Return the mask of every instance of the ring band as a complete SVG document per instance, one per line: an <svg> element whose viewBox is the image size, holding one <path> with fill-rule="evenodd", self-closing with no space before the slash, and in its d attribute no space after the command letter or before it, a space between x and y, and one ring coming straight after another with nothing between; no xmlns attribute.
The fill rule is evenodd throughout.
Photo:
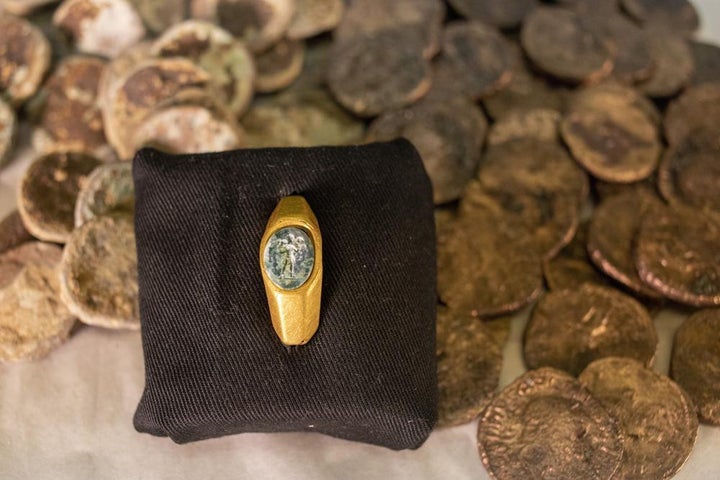
<svg viewBox="0 0 720 480"><path fill-rule="evenodd" d="M319 328L322 279L322 240L317 220L307 201L302 196L289 196L281 199L269 219L260 244L260 265L273 327L282 343L289 346L306 344Z"/></svg>

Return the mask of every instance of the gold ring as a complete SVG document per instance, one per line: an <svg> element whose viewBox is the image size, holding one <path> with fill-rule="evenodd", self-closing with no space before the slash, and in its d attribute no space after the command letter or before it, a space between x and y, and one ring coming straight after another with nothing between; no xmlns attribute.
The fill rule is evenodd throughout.
<svg viewBox="0 0 720 480"><path fill-rule="evenodd" d="M283 344L290 346L306 344L319 328L322 278L322 240L317 220L306 200L300 196L289 196L281 199L269 218L260 246L260 265L274 330Z"/></svg>

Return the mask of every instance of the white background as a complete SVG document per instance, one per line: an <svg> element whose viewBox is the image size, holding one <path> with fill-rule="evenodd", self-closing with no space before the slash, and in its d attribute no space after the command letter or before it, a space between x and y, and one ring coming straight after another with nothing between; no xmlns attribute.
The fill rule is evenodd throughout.
<svg viewBox="0 0 720 480"><path fill-rule="evenodd" d="M140 333L117 332L85 327L46 359L33 363L0 366L0 480L87 479L316 479L488 479L475 448L475 423L435 432L418 451L394 452L381 448L338 440L316 434L245 434L180 446L167 439L136 433L132 427L132 416L144 384ZM720 429L702 426L696 446L687 464L675 478L679 480L720 479ZM506 347L501 382L504 386L522 372L520 340L527 312L521 312L513 325L510 341ZM655 319L661 339L656 369L666 374L672 334L684 317L679 313L664 311ZM0 217L13 208L16 182L28 163L27 158L17 160L0 172ZM701 37L720 42L720 0L695 0L704 20Z"/></svg>

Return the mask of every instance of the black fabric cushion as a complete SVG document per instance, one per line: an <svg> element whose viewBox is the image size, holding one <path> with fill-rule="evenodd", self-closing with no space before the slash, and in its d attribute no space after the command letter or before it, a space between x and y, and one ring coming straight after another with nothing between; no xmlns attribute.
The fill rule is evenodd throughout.
<svg viewBox="0 0 720 480"><path fill-rule="evenodd" d="M406 140L360 146L242 150L219 153L172 156L148 148L137 153L133 169L136 192L136 228L142 333L147 383L134 418L136 430L170 438L181 443L242 432L312 431L396 449L417 448L427 439L436 419L437 397L435 351L436 266L432 190L418 154ZM304 195L318 219L323 239L323 280L320 328L307 345L289 348L281 344L272 327L259 265L259 243L269 217L280 198L293 194Z"/></svg>

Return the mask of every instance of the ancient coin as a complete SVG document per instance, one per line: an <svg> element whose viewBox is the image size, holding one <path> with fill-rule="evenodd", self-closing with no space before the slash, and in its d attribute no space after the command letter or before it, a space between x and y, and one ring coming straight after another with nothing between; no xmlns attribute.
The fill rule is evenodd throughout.
<svg viewBox="0 0 720 480"><path fill-rule="evenodd" d="M74 216L76 229L94 217L116 212L133 215L135 201L131 162L117 162L101 165L94 169L79 192L75 206Z"/></svg>
<svg viewBox="0 0 720 480"><path fill-rule="evenodd" d="M23 223L20 215L18 211L14 210L3 218L0 222L0 254L23 243L31 241L33 239L32 235L28 232Z"/></svg>
<svg viewBox="0 0 720 480"><path fill-rule="evenodd" d="M637 109L628 108L623 111L602 112L589 110L572 112L563 119L560 129L564 140L576 160L592 175L603 180L622 183L634 182L649 176L656 168L662 149L657 128L643 112Z"/></svg>
<svg viewBox="0 0 720 480"><path fill-rule="evenodd" d="M530 109L512 111L495 121L491 127L487 139L488 145L497 145L508 141L513 140L531 137L543 141L557 141L559 137L559 126L561 118L561 114L556 110L552 109Z"/></svg>
<svg viewBox="0 0 720 480"><path fill-rule="evenodd" d="M0 18L0 91L5 99L13 105L19 105L36 92L42 81L44 75L50 65L51 55L51 49L49 43L40 30L26 20L3 14Z"/></svg>
<svg viewBox="0 0 720 480"><path fill-rule="evenodd" d="M140 41L145 35L146 31L141 18L131 3L127 0L64 0L55 12L53 20L56 26L67 34L73 41L78 50L85 53L93 54L113 58L129 47Z"/></svg>
<svg viewBox="0 0 720 480"><path fill-rule="evenodd" d="M4 101L0 97L0 166L2 166L7 160L12 149L14 141L17 121L14 110Z"/></svg>
<svg viewBox="0 0 720 480"><path fill-rule="evenodd" d="M517 67L513 69L511 80L501 90L490 95L482 100L484 108L490 117L497 120L513 112L539 109L546 110L554 110L559 112L563 110L563 97L560 90L552 87L549 83L542 78L535 76L523 66Z"/></svg>
<svg viewBox="0 0 720 480"><path fill-rule="evenodd" d="M181 154L225 151L239 148L243 143L243 133L235 121L222 113L203 106L190 104L170 106L157 110L144 119L137 127L132 142L136 150L145 147L152 147L168 153Z"/></svg>
<svg viewBox="0 0 720 480"><path fill-rule="evenodd" d="M294 90L257 102L242 119L242 126L245 132L245 144L249 147L340 145L360 142L364 134L364 124L340 108L324 89L312 88Z"/></svg>
<svg viewBox="0 0 720 480"><path fill-rule="evenodd" d="M303 65L300 75L288 88L296 90L315 89L320 87L325 88L327 81L327 74L329 67L330 55L333 43L331 39L322 36L309 40L306 44Z"/></svg>
<svg viewBox="0 0 720 480"><path fill-rule="evenodd" d="M113 59L106 63L105 67L102 71L98 81L97 102L103 112L103 116L106 115L105 111L112 102L112 97L116 94L118 89L125 77L143 61L151 56L152 41L143 41L129 48Z"/></svg>
<svg viewBox="0 0 720 480"><path fill-rule="evenodd" d="M720 425L720 309L715 309L696 312L683 322L675 332L670 369L672 378L688 393L696 407L699 418L701 422L713 425Z"/></svg>
<svg viewBox="0 0 720 480"><path fill-rule="evenodd" d="M401 108L421 98L430 89L430 67L417 47L403 39L400 33L389 31L379 33L372 37L362 37L353 42L337 43L332 53L328 75L328 84L333 94L340 104L357 115L366 117Z"/></svg>
<svg viewBox="0 0 720 480"><path fill-rule="evenodd" d="M531 369L546 366L564 370L576 376L593 360L610 356L625 356L637 359L647 366L651 363L655 355L658 339L652 320L644 307L631 297L611 288L586 283L570 289L552 291L544 295L534 308L524 334L523 348L525 363Z"/></svg>
<svg viewBox="0 0 720 480"><path fill-rule="evenodd" d="M645 283L672 300L697 307L720 305L720 231L720 223L699 212L685 208L676 207L655 210L644 217L636 239L635 259L640 277Z"/></svg>
<svg viewBox="0 0 720 480"><path fill-rule="evenodd" d="M543 368L525 373L497 394L481 415L478 427L478 446L482 461L492 478L507 480L547 479L560 480L598 479L610 479L619 468L623 454L622 435L615 421L598 401L572 377L565 373L551 368Z"/></svg>
<svg viewBox="0 0 720 480"><path fill-rule="evenodd" d="M657 181L656 172L646 178L637 182L625 183L619 183L609 182L597 179L592 182L593 191L594 195L599 203L610 197L630 192L635 192L639 194L649 194L657 197Z"/></svg>
<svg viewBox="0 0 720 480"><path fill-rule="evenodd" d="M58 246L39 242L30 242L0 254L0 362L10 362L32 360L44 357L55 347L67 339L71 329L75 322L75 318L57 298L59 293L59 284L57 276L57 267L63 251Z"/></svg>
<svg viewBox="0 0 720 480"><path fill-rule="evenodd" d="M192 20L188 20L177 25L168 30L154 42L151 51L154 55L162 57L173 57L180 56L192 59L210 75L210 81L216 85L217 94L220 98L219 103L238 116L242 115L248 107L253 96L256 73L255 63L251 54L244 45L236 41L229 32L207 22Z"/></svg>
<svg viewBox="0 0 720 480"><path fill-rule="evenodd" d="M529 14L522 27L521 38L523 49L536 67L560 80L573 83L583 83L597 81L611 73L613 66L613 55L608 45L589 29L585 22L584 18L571 11L557 7L539 7Z"/></svg>
<svg viewBox="0 0 720 480"><path fill-rule="evenodd" d="M286 88L298 78L302 71L305 49L303 41L284 40L277 43L272 48L256 56L255 61L257 72L254 84L257 91L263 93L268 93L277 91Z"/></svg>
<svg viewBox="0 0 720 480"><path fill-rule="evenodd" d="M27 229L37 238L48 242L65 243L74 227L74 211L77 195L89 175L101 162L95 157L80 153L62 153L58 152L41 156L30 165L22 177L18 190L18 208Z"/></svg>
<svg viewBox="0 0 720 480"><path fill-rule="evenodd" d="M466 313L455 312L442 306L438 308L436 348L439 397L438 402L438 427L447 427L467 423L475 419L483 410L492 394L498 386L502 359L501 350L480 319L474 318Z"/></svg>
<svg viewBox="0 0 720 480"><path fill-rule="evenodd" d="M688 88L675 100L669 104L664 117L664 123L665 137L672 146L680 143L696 130L715 130L720 122L720 83L707 83Z"/></svg>
<svg viewBox="0 0 720 480"><path fill-rule="evenodd" d="M210 2L202 1L192 1L193 5L205 3L207 6L199 6L192 15L203 20L213 21L239 39L254 52L261 52L268 48L281 39L287 31L293 19L295 7L293 0L215 0Z"/></svg>
<svg viewBox="0 0 720 480"><path fill-rule="evenodd" d="M295 0L295 11L290 25L286 34L289 39L298 40L312 37L326 31L334 29L341 22L345 8L344 4L342 0Z"/></svg>
<svg viewBox="0 0 720 480"><path fill-rule="evenodd" d="M603 278L590 262L586 260L574 258L559 255L552 258L547 258L543 260L543 275L548 289L553 290L561 290L571 288L587 283L596 284L601 285L605 283Z"/></svg>
<svg viewBox="0 0 720 480"><path fill-rule="evenodd" d="M631 16L638 21L643 23L662 24L674 30L680 30L689 34L697 30L699 26L699 16L692 3L687 0L620 0L623 9Z"/></svg>
<svg viewBox="0 0 720 480"><path fill-rule="evenodd" d="M593 263L609 276L627 287L634 292L650 299L659 299L658 293L643 282L637 272L634 255L635 239L642 220L647 213L652 209L660 206L661 202L656 196L642 191L630 191L604 199L594 210L588 233L587 248Z"/></svg>
<svg viewBox="0 0 720 480"><path fill-rule="evenodd" d="M410 107L386 113L377 118L369 127L367 137L371 141L388 141L401 136L411 141L418 151L432 183L435 204L441 204L457 199L476 171L487 127L487 122L481 110L471 102L461 98L445 101L424 100Z"/></svg>
<svg viewBox="0 0 720 480"><path fill-rule="evenodd" d="M70 311L84 323L108 328L136 330L140 328L138 306L137 265L133 221L131 216L118 214L98 216L88 221L74 231L64 249L60 269L61 297Z"/></svg>
<svg viewBox="0 0 720 480"><path fill-rule="evenodd" d="M646 80L637 84L638 88L647 95L654 98L666 98L674 95L691 82L694 70L694 60L686 39L676 33L660 28L655 28L647 30L647 36L654 67L652 75Z"/></svg>
<svg viewBox="0 0 720 480"><path fill-rule="evenodd" d="M579 380L618 422L622 437L624 453L620 468L613 478L622 479L642 479L655 480L671 478L682 466L688 457L694 445L698 429L698 421L688 396L678 385L667 377L657 373L633 359L613 357L594 361L579 375Z"/></svg>
<svg viewBox="0 0 720 480"><path fill-rule="evenodd" d="M504 29L510 29L518 27L525 17L537 4L537 0L449 0L449 3L455 11L467 18L480 21Z"/></svg>
<svg viewBox="0 0 720 480"><path fill-rule="evenodd" d="M147 27L152 32L158 34L185 19L187 13L186 0L130 0Z"/></svg>
<svg viewBox="0 0 720 480"><path fill-rule="evenodd" d="M40 110L32 140L34 149L42 154L57 151L73 151L86 152L103 159L112 159L114 155L105 138L102 116L97 100L99 78L105 66L105 61L91 57L73 56L65 59L59 64L45 83L41 91Z"/></svg>
<svg viewBox="0 0 720 480"><path fill-rule="evenodd" d="M600 84L574 91L568 102L567 108L569 112L590 110L604 112L610 115L618 115L628 109L638 110L644 113L654 124L659 126L662 122L662 117L658 109L651 100L637 90L612 81L608 81Z"/></svg>
<svg viewBox="0 0 720 480"><path fill-rule="evenodd" d="M695 69L693 79L693 84L699 84L709 82L720 82L720 47L714 44L692 41L690 46L693 56Z"/></svg>
<svg viewBox="0 0 720 480"><path fill-rule="evenodd" d="M442 38L442 54L439 61L445 65L445 73L450 77L441 79L452 83L455 90L473 99L478 99L497 91L509 82L512 76L512 52L503 36L494 28L475 22L460 22L456 21L446 25Z"/></svg>

